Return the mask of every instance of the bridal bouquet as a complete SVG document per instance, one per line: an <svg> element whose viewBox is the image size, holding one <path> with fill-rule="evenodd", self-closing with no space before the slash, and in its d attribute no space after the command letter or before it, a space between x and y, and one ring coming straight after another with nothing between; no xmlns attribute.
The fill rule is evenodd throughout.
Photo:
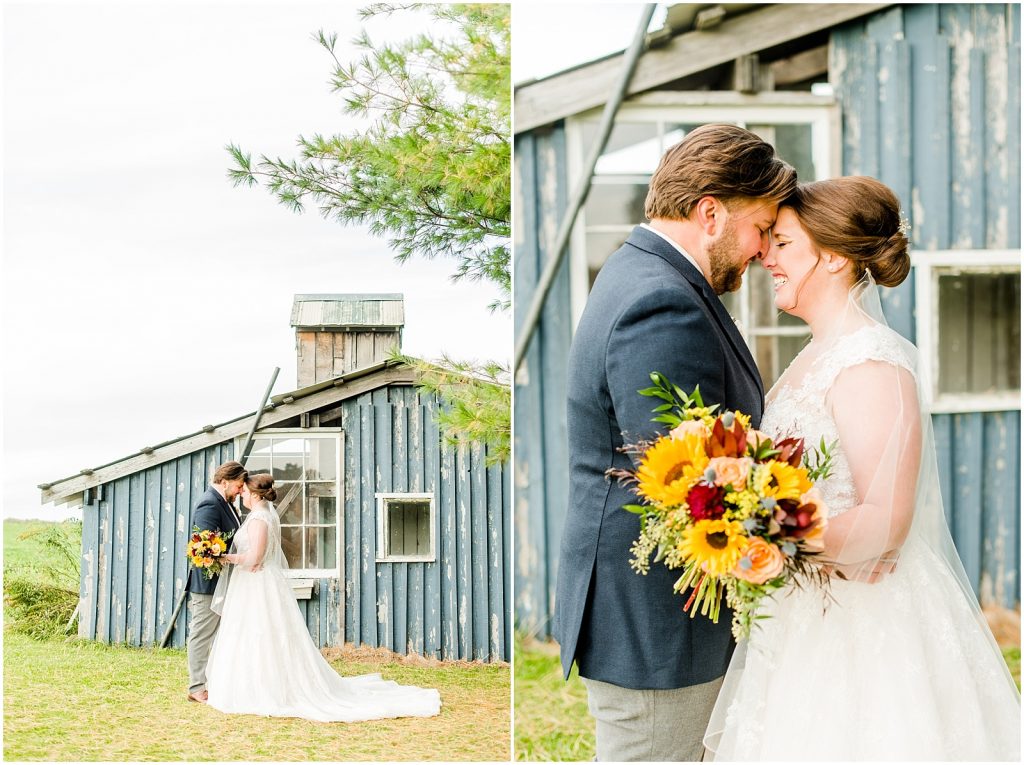
<svg viewBox="0 0 1024 765"><path fill-rule="evenodd" d="M652 559L680 572L673 591L682 594L691 591L684 607L693 618L698 611L717 623L723 594L733 613L732 632L737 639L748 637L757 612L761 599L800 576L817 579L824 588L828 580L815 563L815 556L823 551L827 509L813 484L831 473L831 455L823 440L818 450L805 451L803 439L787 438L776 441L750 427L749 415L728 411L716 415L717 405L704 406L698 386L690 396L656 372L650 375L655 385L639 392L662 400L653 420L671 425L673 431L655 441L626 446L624 450L639 457L636 471L610 470L609 475L630 484L644 504L624 506L641 517L641 532L631 549L631 565L637 573L647 574Z"/></svg>
<svg viewBox="0 0 1024 765"><path fill-rule="evenodd" d="M187 547L187 556L191 565L201 570L204 577L209 580L220 574L223 566L219 559L221 555L228 550L228 542L234 531L225 533L208 530L200 530L198 526L194 526L192 535Z"/></svg>

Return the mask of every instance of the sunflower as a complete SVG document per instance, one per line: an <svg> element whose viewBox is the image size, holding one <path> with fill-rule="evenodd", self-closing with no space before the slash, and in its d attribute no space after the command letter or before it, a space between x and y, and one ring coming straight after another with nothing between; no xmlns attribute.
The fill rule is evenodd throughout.
<svg viewBox="0 0 1024 765"><path fill-rule="evenodd" d="M689 490L702 475L709 461L703 447L703 439L693 435L688 435L682 438L661 437L643 456L636 474L639 494L655 504L671 507L685 503Z"/></svg>
<svg viewBox="0 0 1024 765"><path fill-rule="evenodd" d="M720 520L702 520L683 532L683 539L680 544L680 552L685 559L693 559L708 575L716 577L729 574L740 559L748 543L748 539L740 522Z"/></svg>
<svg viewBox="0 0 1024 765"><path fill-rule="evenodd" d="M803 468L795 468L788 464L773 460L767 464L771 474L771 480L764 490L765 496L773 497L777 500L786 499L799 500L801 496L812 488L812 484L807 478L807 471Z"/></svg>

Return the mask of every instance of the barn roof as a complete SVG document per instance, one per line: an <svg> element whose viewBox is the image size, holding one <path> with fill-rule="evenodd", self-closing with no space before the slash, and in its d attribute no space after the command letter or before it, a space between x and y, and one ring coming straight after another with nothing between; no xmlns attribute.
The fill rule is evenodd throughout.
<svg viewBox="0 0 1024 765"><path fill-rule="evenodd" d="M626 96L638 94L735 60L743 56L770 49L886 8L892 4L834 4L830 3L724 4L681 4L671 7L665 28L648 36L650 46L640 57ZM514 97L515 134L520 134L603 105L619 77L624 53L620 52L535 81L516 85Z"/></svg>
<svg viewBox="0 0 1024 765"><path fill-rule="evenodd" d="M359 329L400 329L404 324L404 300L402 294L317 294L295 295L291 316L291 326L301 329L332 328Z"/></svg>
<svg viewBox="0 0 1024 765"><path fill-rule="evenodd" d="M39 485L42 503L79 503L85 490L127 475L248 433L255 411L218 424L205 426L201 430L151 446L147 446L132 454L107 464L85 469L74 475ZM318 383L271 397L260 420L260 428L269 427L304 413L392 384L413 384L417 381L416 372L399 360L388 360Z"/></svg>

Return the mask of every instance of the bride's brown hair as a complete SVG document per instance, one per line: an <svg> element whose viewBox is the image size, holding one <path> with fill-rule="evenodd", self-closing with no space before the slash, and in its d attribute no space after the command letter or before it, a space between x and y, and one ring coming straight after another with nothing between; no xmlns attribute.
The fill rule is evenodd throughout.
<svg viewBox="0 0 1024 765"><path fill-rule="evenodd" d="M270 474L262 473L260 474L249 474L245 482L251 492L258 498L273 502L277 500L277 491L273 488L274 480Z"/></svg>
<svg viewBox="0 0 1024 765"><path fill-rule="evenodd" d="M867 270L880 286L894 287L903 282L910 271L909 243L902 226L899 200L889 187L874 178L863 176L849 176L802 184L780 205L792 208L799 218L801 225L817 248L833 252L850 260L854 267L854 279L858 280Z"/></svg>

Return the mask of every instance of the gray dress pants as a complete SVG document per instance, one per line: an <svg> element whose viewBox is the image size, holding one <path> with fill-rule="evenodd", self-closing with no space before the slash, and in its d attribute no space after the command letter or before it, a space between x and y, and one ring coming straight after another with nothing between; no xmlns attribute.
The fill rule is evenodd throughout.
<svg viewBox="0 0 1024 765"><path fill-rule="evenodd" d="M582 677L588 692L589 709L596 722L597 761L672 761L701 762L704 752L702 740L724 678L720 678L704 684L677 689L653 690L634 690Z"/></svg>
<svg viewBox="0 0 1024 765"><path fill-rule="evenodd" d="M213 641L220 622L220 616L209 608L214 595L189 593L189 604L191 615L187 645L189 676L189 693L195 693L206 688L206 669Z"/></svg>

